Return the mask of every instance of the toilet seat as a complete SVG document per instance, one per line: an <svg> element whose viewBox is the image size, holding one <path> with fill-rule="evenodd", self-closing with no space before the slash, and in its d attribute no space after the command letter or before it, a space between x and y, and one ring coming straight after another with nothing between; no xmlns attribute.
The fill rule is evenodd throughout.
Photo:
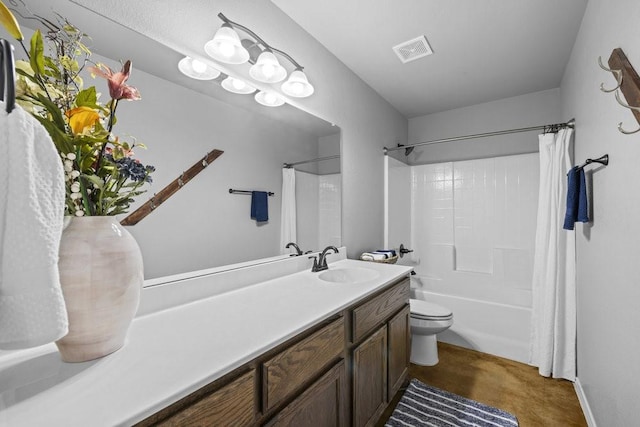
<svg viewBox="0 0 640 427"><path fill-rule="evenodd" d="M415 299L410 299L410 315L412 318L424 320L450 320L453 316L452 312L448 309L433 303Z"/></svg>

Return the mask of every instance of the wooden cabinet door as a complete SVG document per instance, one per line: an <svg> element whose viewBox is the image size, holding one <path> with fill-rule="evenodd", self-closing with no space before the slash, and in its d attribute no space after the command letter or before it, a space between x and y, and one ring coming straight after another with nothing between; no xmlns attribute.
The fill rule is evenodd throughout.
<svg viewBox="0 0 640 427"><path fill-rule="evenodd" d="M267 425L271 427L276 426L302 426L325 427L339 427L346 426L345 413L345 406L347 399L345 395L345 362L341 361L307 389L295 400L276 415Z"/></svg>
<svg viewBox="0 0 640 427"><path fill-rule="evenodd" d="M385 325L372 335L353 350L353 412L354 426L358 427L374 424L385 409L387 402L387 326Z"/></svg>
<svg viewBox="0 0 640 427"><path fill-rule="evenodd" d="M410 361L410 307L408 305L388 322L388 398L392 399L406 378Z"/></svg>
<svg viewBox="0 0 640 427"><path fill-rule="evenodd" d="M213 426L231 425L239 427L246 426L251 426L255 424L255 407L254 398L255 370L252 370L229 384L193 403L189 404L161 421L155 421L150 418L144 421L141 425L168 426L200 426L204 427ZM176 405L183 406L183 401Z"/></svg>

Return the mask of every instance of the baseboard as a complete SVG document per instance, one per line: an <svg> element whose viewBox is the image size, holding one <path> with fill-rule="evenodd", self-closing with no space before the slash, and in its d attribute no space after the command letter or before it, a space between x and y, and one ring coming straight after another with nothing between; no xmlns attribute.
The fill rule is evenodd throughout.
<svg viewBox="0 0 640 427"><path fill-rule="evenodd" d="M579 380L580 379L576 377L574 384L574 388L575 390L585 418L589 427L597 427L594 417L583 389Z"/></svg>

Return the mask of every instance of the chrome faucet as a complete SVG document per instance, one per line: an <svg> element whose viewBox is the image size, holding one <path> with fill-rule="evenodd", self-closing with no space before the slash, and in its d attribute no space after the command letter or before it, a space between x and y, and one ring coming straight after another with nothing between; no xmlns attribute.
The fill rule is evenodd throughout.
<svg viewBox="0 0 640 427"><path fill-rule="evenodd" d="M331 249L335 253L339 253L338 249L334 246L328 246L323 250L317 258L314 256L309 258L314 258L314 264L312 268L312 272L316 272L323 271L328 269L326 257Z"/></svg>
<svg viewBox="0 0 640 427"><path fill-rule="evenodd" d="M297 253L296 252L295 256L299 256L303 254L302 250L299 247L296 243L292 242L290 242L284 247L287 248L294 247ZM294 256L293 253L292 256Z"/></svg>

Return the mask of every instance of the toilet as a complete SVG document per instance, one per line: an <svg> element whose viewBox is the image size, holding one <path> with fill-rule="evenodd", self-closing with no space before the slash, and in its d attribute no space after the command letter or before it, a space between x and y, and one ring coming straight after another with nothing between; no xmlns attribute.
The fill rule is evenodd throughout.
<svg viewBox="0 0 640 427"><path fill-rule="evenodd" d="M453 323L453 314L449 309L426 301L415 299L410 299L410 324L412 336L411 353L411 362L418 365L427 366L432 366L437 364L439 360L438 355L436 334L444 331L450 327Z"/></svg>

